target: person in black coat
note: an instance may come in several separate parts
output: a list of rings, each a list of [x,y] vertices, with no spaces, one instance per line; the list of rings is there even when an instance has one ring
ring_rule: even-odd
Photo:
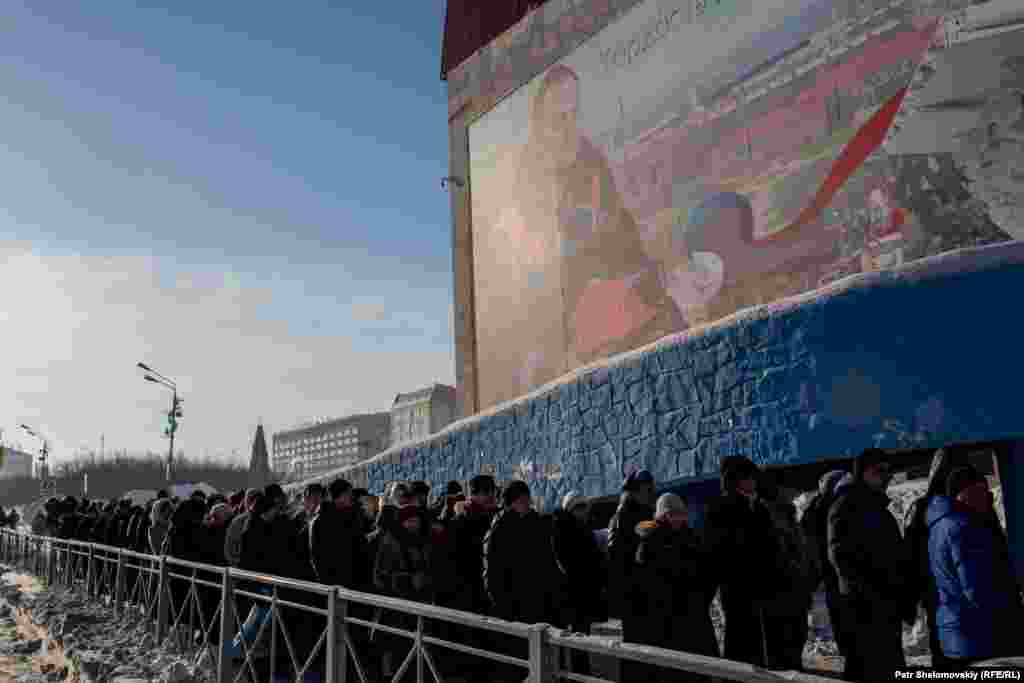
[[[946,666],[935,618],[938,602],[938,593],[930,566],[928,553],[929,531],[927,521],[927,509],[932,500],[946,493],[945,486],[948,476],[959,463],[966,463],[966,458],[954,458],[953,453],[945,449],[938,449],[933,456],[925,494],[913,502],[908,508],[904,518],[904,533],[908,554],[908,561],[913,574],[908,586],[912,600],[923,607],[929,634],[929,644],[933,667],[942,668]]]
[[[494,479],[488,475],[478,475],[470,481],[470,498],[452,518],[448,526],[453,562],[453,576],[460,589],[455,595],[451,608],[483,615],[490,615],[490,603],[483,579],[483,554],[484,540],[497,513],[496,486]],[[491,662],[453,652],[452,657],[459,662],[460,668],[477,681],[490,681]],[[456,640],[481,649],[487,649],[494,640],[488,632],[472,628],[456,628],[455,632],[459,634]]]
[[[62,502],[60,508],[60,513],[58,519],[58,535],[60,539],[71,540],[76,539],[77,535],[77,528],[79,519],[77,512],[77,502],[74,497],[68,496]]]
[[[530,489],[524,481],[513,481],[503,493],[503,509],[495,517],[484,541],[483,580],[492,608],[492,615],[504,620],[530,624],[554,622],[559,605],[555,594],[559,586],[556,565],[552,550],[549,530],[536,511],[531,508]],[[503,650],[510,655],[526,658],[525,643],[520,637],[508,640]],[[522,680],[522,671],[515,666],[507,671],[495,671],[495,679]]]
[[[844,675],[849,681],[869,681],[892,680],[893,670],[906,667],[902,643],[902,621],[905,617],[912,621],[914,608],[912,592],[908,590],[908,580],[912,572],[898,523],[888,508],[890,501],[885,492],[892,477],[886,454],[878,449],[867,449],[855,460],[852,484],[847,489],[841,490],[829,513],[829,558],[839,578],[840,607],[848,644]]]
[[[360,510],[354,506],[351,493],[352,485],[344,479],[338,479],[330,483],[329,490],[331,499],[322,501],[309,527],[309,547],[313,568],[320,583],[331,586],[340,586],[354,590],[366,590],[369,582],[366,566],[366,540],[364,536]]]
[[[205,513],[204,506],[199,501],[185,500],[176,507],[172,515],[170,527],[164,539],[162,551],[164,555],[191,562],[203,562],[201,538],[202,534],[202,524]],[[183,579],[170,578],[171,596],[171,620],[175,619],[190,596],[190,581]],[[174,564],[169,564],[168,572],[189,577],[193,576],[193,570]],[[187,610],[182,617],[182,624],[189,624]]]
[[[310,526],[315,515],[326,494],[326,489],[319,483],[313,483],[306,486],[302,495],[302,509],[291,517],[293,532],[296,578],[315,583],[319,580],[313,568],[309,542]],[[305,661],[324,628],[327,622],[319,615],[306,614],[306,618],[295,619],[293,643],[301,660]],[[319,608],[327,608],[323,596],[306,592],[296,594],[296,601],[302,604]],[[318,656],[314,669],[321,671],[323,658]]]
[[[710,606],[714,596],[712,570],[704,549],[688,525],[688,512],[684,502],[676,494],[664,494],[657,501],[655,519],[638,523],[637,534],[640,540],[636,557],[642,589],[637,594],[644,610],[640,621],[639,640],[642,644],[712,657],[719,657],[718,645],[710,614]],[[687,672],[634,664],[638,670],[633,680],[658,681],[662,683],[707,683],[706,677]]]
[[[294,532],[297,540],[295,547],[297,568],[300,574],[297,578],[313,582],[317,582],[317,576],[314,570],[310,552],[309,535],[310,526],[317,511],[326,494],[326,490],[320,483],[313,483],[306,486],[303,492],[302,501],[302,509],[291,517],[295,528]]]
[[[362,509],[354,504],[351,484],[342,478],[330,482],[328,489],[331,499],[322,501],[309,527],[309,547],[313,568],[320,583],[330,586],[338,586],[362,592],[372,592],[372,580],[367,559],[367,540],[364,530]],[[350,635],[355,643],[357,649],[365,649],[370,634],[364,629],[357,627],[350,629]],[[363,603],[350,603],[348,612],[355,617],[368,620],[372,617],[372,610]]]
[[[845,473],[840,470],[832,470],[820,478],[818,490],[805,509],[800,519],[800,527],[809,543],[817,575],[824,587],[826,604],[834,640],[841,656],[845,656],[846,651],[840,611],[837,607],[838,595],[838,578],[828,558],[828,514],[835,497],[835,488]]]
[[[297,571],[294,549],[295,545],[294,524],[286,514],[287,498],[279,485],[271,484],[264,489],[264,494],[252,512],[248,526],[243,535],[239,568],[251,572],[286,578],[295,578]],[[295,631],[295,623],[304,616],[292,609],[282,606],[280,614],[290,637]],[[288,671],[291,665],[287,648],[278,644],[277,660],[274,664],[277,671]],[[295,591],[285,588],[278,588],[277,593],[280,600],[295,602]],[[246,588],[240,585],[240,589],[271,594],[273,589],[265,584],[253,584]],[[267,625],[263,637],[269,642],[271,625]],[[254,602],[257,606],[266,607],[270,604],[263,600]]]
[[[623,493],[618,507],[609,524],[608,535],[608,594],[610,615],[621,617],[624,642],[636,642],[635,631],[642,614],[635,605],[634,591],[637,587],[635,558],[639,541],[635,529],[639,523],[653,519],[655,498],[655,482],[652,474],[646,470],[640,470],[629,475],[623,484]]]
[[[780,581],[781,570],[774,526],[769,511],[757,497],[758,468],[745,456],[726,456],[720,463],[722,495],[710,504],[706,513],[704,535],[706,547],[717,579],[714,589],[720,589],[722,606],[725,616],[724,658],[764,667],[768,659],[764,615],[765,604],[773,598]],[[751,580],[751,563],[759,567],[757,580]]]
[[[563,575],[566,588],[564,621],[572,632],[590,635],[591,624],[605,617],[600,608],[605,576],[603,555],[599,549],[590,526],[590,506],[588,500],[571,491],[564,496],[561,510],[554,514],[552,528],[552,544],[558,566]],[[572,650],[572,672],[590,676],[589,655],[582,651]]]

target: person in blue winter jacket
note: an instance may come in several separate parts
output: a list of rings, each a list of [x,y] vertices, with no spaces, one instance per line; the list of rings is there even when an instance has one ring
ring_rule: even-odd
[[[946,496],[935,496],[927,509],[929,563],[939,594],[935,620],[943,653],[950,666],[959,668],[981,660],[1020,654],[1023,646],[1016,628],[1024,621],[1024,607],[1004,535],[990,521],[992,498],[986,478],[970,465],[954,469],[947,478]]]

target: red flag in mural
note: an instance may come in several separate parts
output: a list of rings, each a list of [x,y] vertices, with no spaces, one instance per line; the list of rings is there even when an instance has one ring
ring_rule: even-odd
[[[803,210],[791,227],[795,229],[816,221],[844,184],[881,145],[899,110],[908,89],[903,88],[892,97],[864,124],[846,145],[836,161],[808,207]]]

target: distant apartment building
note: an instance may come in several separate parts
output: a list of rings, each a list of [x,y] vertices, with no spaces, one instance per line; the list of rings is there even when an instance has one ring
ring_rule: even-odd
[[[310,477],[367,459],[386,449],[389,444],[391,414],[382,412],[313,422],[296,428],[275,433],[272,438],[272,470],[287,476]]]
[[[456,391],[454,387],[434,383],[432,386],[409,393],[399,394],[395,398],[391,413],[391,444],[395,445],[424,438],[441,430],[456,418]]]
[[[33,457],[32,455],[9,446],[1,446],[2,456],[0,456],[0,479],[19,477],[31,477],[33,472]]]

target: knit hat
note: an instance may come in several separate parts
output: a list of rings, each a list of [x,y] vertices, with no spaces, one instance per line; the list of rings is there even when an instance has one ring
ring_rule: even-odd
[[[457,495],[463,493],[463,489],[461,485],[458,481],[452,480],[447,483],[446,490],[446,495],[449,496]]]
[[[479,496],[490,495],[494,493],[496,489],[496,485],[493,476],[481,474],[473,477],[470,483],[470,495],[475,496]]]
[[[286,496],[282,488],[279,484],[273,483],[266,486],[264,490],[264,494],[267,499],[273,502],[286,498]]]
[[[669,493],[664,493],[658,499],[656,503],[655,517],[659,518],[673,512],[681,512],[685,513],[688,511],[685,503],[677,494]]]
[[[590,504],[588,499],[580,494],[576,491],[570,491],[563,497],[561,505],[564,511],[570,512],[577,506],[589,506]]]
[[[854,460],[853,475],[854,480],[859,482],[863,481],[863,477],[865,470],[872,466],[889,461],[888,455],[880,449],[874,448],[867,448]]]
[[[971,486],[980,483],[985,483],[987,480],[974,466],[968,465],[955,468],[950,474],[946,483],[946,493],[949,497],[954,498]]]
[[[352,490],[352,486],[346,479],[339,478],[331,482],[329,486],[329,492],[332,499],[336,499]]]
[[[720,464],[720,468],[723,492],[727,493],[731,491],[737,482],[750,478],[755,478],[759,470],[757,467],[748,457],[741,455],[726,456],[722,458]]]
[[[646,469],[642,469],[633,472],[628,475],[624,481],[622,487],[622,491],[629,491],[646,484],[653,484],[655,480],[651,472]]]
[[[530,491],[528,486],[525,481],[517,480],[510,483],[503,493],[503,504],[507,507],[522,497],[530,497]]]
[[[420,512],[416,505],[406,504],[408,505],[402,505],[398,510],[398,523],[401,524],[410,519],[418,516]]]

